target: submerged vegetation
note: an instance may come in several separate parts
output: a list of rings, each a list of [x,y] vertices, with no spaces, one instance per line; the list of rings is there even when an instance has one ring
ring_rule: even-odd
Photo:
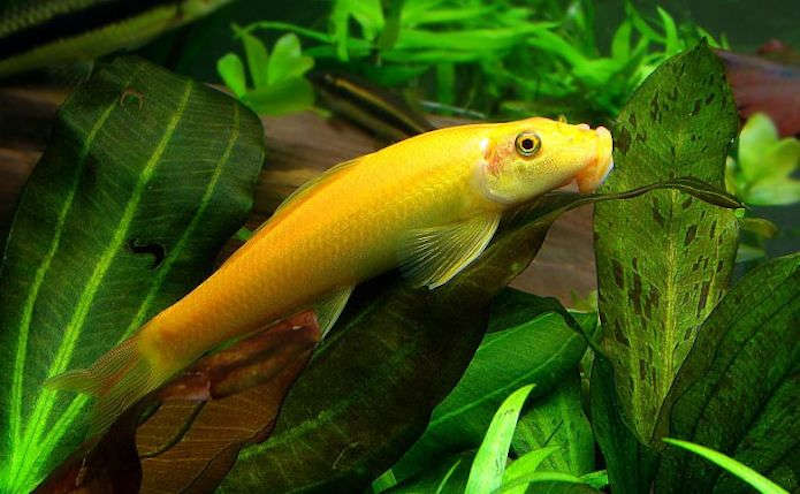
[[[231,28],[238,47],[218,60],[215,67],[232,96],[133,56],[104,61],[61,107],[48,146],[21,194],[0,266],[0,492],[153,491],[183,492],[566,493],[794,492],[800,487],[800,407],[800,253],[771,257],[763,245],[780,227],[747,207],[797,204],[800,146],[796,138],[780,138],[768,116],[756,114],[739,130],[739,114],[712,36],[696,25],[678,22],[662,7],[649,17],[628,2],[606,50],[596,36],[594,2],[451,0],[336,0],[326,20],[329,30],[266,20]],[[323,339],[314,318],[302,313],[214,351],[122,415],[102,437],[88,438],[91,399],[41,387],[47,377],[87,366],[192,289],[214,268],[219,251],[247,221],[261,171],[270,168],[270,140],[256,114],[274,117],[311,109],[324,116],[307,75],[313,70],[338,70],[399,91],[429,111],[495,119],[541,115],[613,123],[615,171],[595,194],[552,191],[506,214],[487,249],[449,282],[434,290],[418,288],[394,271],[358,286],[336,325]],[[552,224],[565,212],[593,204],[597,297],[575,306],[507,287],[536,257]]]
[[[594,31],[595,2],[588,0],[561,3],[539,1],[523,6],[510,0],[493,1],[485,0],[410,0],[390,2],[391,7],[385,10],[379,0],[337,0],[330,15],[330,32],[318,31],[290,24],[266,21],[256,22],[244,28],[244,32],[254,34],[268,30],[292,31],[309,40],[311,45],[305,53],[332,67],[345,65],[348,72],[358,74],[381,85],[410,88],[421,98],[435,103],[427,106],[434,111],[455,107],[481,114],[520,118],[533,114],[551,116],[563,114],[572,119],[606,119],[615,116],[635,88],[663,61],[694,44],[704,37],[716,45],[712,37],[699,27],[688,24],[678,25],[668,12],[659,8],[657,21],[647,21],[630,2],[626,3],[624,21],[615,29],[609,52],[601,48]]]

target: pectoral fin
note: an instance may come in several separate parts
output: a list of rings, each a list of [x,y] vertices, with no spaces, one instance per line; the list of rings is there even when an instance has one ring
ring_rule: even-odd
[[[313,309],[315,313],[322,337],[324,337],[333,326],[341,314],[354,288],[353,286],[349,286],[330,293],[313,305]]]
[[[446,283],[479,256],[489,243],[500,223],[501,213],[488,213],[464,221],[443,226],[410,231],[400,250],[400,267],[404,274],[417,286],[428,286],[431,290]]]

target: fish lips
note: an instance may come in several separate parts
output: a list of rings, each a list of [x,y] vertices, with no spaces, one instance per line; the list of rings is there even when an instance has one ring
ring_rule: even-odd
[[[593,158],[576,176],[575,180],[581,193],[592,193],[603,183],[613,168],[613,140],[610,131],[604,127],[600,126],[594,130],[597,137],[596,142],[597,148]]]

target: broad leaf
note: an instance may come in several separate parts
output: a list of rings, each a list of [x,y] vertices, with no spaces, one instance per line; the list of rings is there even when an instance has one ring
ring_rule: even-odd
[[[434,410],[424,434],[392,469],[396,478],[401,481],[421,470],[429,468],[431,462],[443,456],[479,447],[495,412],[505,398],[522,385],[535,383],[536,387],[532,392],[532,397],[542,396],[562,381],[569,371],[575,368],[586,348],[586,339],[559,314],[553,311],[550,300],[508,288],[496,298],[493,304],[489,330],[464,374],[454,389]],[[589,325],[594,318],[584,317],[580,320]]]
[[[494,415],[473,461],[465,489],[465,494],[479,494],[493,491],[499,488],[503,482],[503,475],[507,461],[511,442],[519,415],[525,402],[535,385],[531,384],[519,389],[510,394],[503,402]]]
[[[800,487],[797,460],[800,456],[800,364],[800,253],[767,262],[747,273],[715,309],[704,324],[693,349],[679,373],[661,418],[658,432],[706,446],[745,464],[790,490]],[[691,485],[699,492],[729,493],[748,492],[747,486],[700,457],[673,448],[665,452],[657,477],[659,493],[682,492],[686,485]]]
[[[737,239],[737,223],[733,212],[707,204],[676,190],[657,192],[627,201],[615,201],[598,204],[595,210],[595,239],[599,292],[599,306],[604,333],[601,345],[613,364],[617,391],[626,418],[636,435],[645,442],[651,441],[656,418],[674,377],[692,345],[699,326],[724,293],[734,261]],[[737,113],[720,62],[704,43],[662,64],[640,87],[618,117],[615,132],[615,161],[617,168],[603,187],[602,192],[623,191],[645,184],[676,177],[693,177],[721,190],[727,149],[737,129]]]
[[[213,490],[232,466],[238,452],[245,445],[260,441],[269,434],[287,391],[308,362],[320,335],[314,316],[307,312],[276,324],[226,349],[202,359],[158,393],[161,398],[169,398],[137,432],[136,442],[142,461],[142,491],[204,492]],[[205,401],[200,402],[172,401],[176,398]]]
[[[556,447],[557,451],[546,458],[538,468],[539,470],[566,473],[578,476],[594,471],[595,462],[594,440],[590,423],[583,412],[580,391],[580,377],[575,367],[561,378],[561,384],[549,394],[529,403],[528,409],[520,419],[516,430],[512,447],[517,456],[543,448]]]
[[[590,398],[591,422],[596,440],[605,460],[609,483],[614,489],[614,494],[650,494],[652,481],[654,477],[657,458],[656,453],[639,441],[624,420],[614,381],[613,369],[610,363],[600,355],[595,355],[593,363],[590,384]]]
[[[89,490],[95,492],[148,492],[161,489],[172,492],[205,491],[212,489],[230,468],[240,447],[268,433],[288,388],[308,361],[315,344],[319,341],[320,331],[313,313],[304,312],[273,325],[218,352],[202,358],[163,387],[151,393],[123,414],[100,439],[90,438],[37,488],[37,493]],[[148,422],[139,427],[146,416]]]
[[[61,109],[50,144],[23,191],[4,255],[0,282],[0,491],[27,492],[84,440],[90,403],[86,397],[42,389],[43,379],[72,368],[87,367],[111,347],[134,332],[144,322],[190,290],[207,273],[222,243],[240,227],[251,206],[253,189],[263,160],[263,135],[259,119],[233,99],[221,93],[136,59],[121,59],[102,69],[71,96]]]

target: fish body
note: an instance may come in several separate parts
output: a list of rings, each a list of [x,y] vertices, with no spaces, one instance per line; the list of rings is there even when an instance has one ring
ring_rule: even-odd
[[[307,308],[314,308],[324,332],[335,322],[353,286],[397,266],[418,285],[435,288],[446,282],[477,257],[490,240],[504,210],[576,179],[581,190],[593,191],[611,167],[611,134],[602,127],[595,130],[536,117],[517,122],[470,125],[441,129],[416,136],[350,162],[338,165],[292,195],[246,244],[192,292],[145,324],[136,335],[109,352],[89,369],[70,372],[52,379],[48,385],[100,395],[97,430],[103,429],[125,408],[206,352],[224,342],[250,333],[267,323]]]
[[[35,2],[24,2],[17,6],[8,7],[0,13],[0,77],[58,64],[90,60],[120,49],[135,47],[166,31],[190,22],[227,3],[232,0],[138,0],[44,0]]]

